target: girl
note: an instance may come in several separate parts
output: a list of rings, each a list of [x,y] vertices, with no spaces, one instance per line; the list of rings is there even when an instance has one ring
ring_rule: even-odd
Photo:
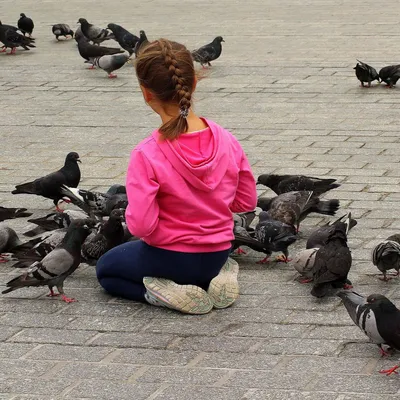
[[[135,66],[137,76],[145,102],[161,117],[162,125],[133,150],[127,173],[126,184],[129,205],[126,211],[126,222],[130,232],[142,239],[126,243],[113,249],[100,258],[96,266],[98,280],[105,290],[114,295],[167,307],[191,314],[205,314],[213,308],[224,308],[233,304],[239,294],[237,278],[239,265],[228,257],[234,236],[232,212],[252,211],[257,204],[256,184],[247,159],[240,145],[233,135],[212,121],[197,116],[191,109],[191,99],[196,86],[195,72],[191,53],[181,44],[163,39],[146,44],[137,57]]]

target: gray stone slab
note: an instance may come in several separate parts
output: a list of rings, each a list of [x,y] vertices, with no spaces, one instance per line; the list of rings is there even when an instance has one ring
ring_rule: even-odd
[[[154,399],[161,400],[161,399],[180,400],[186,400],[188,395],[197,400],[207,400],[211,399],[226,400],[242,400],[248,398],[245,394],[248,390],[241,388],[215,388],[211,387],[191,386],[187,386],[183,392],[180,385],[172,385],[161,391]]]

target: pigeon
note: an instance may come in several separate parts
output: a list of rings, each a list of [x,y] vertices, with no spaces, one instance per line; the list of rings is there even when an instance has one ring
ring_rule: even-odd
[[[39,195],[47,198],[52,199],[58,209],[58,203],[62,198],[62,194],[60,193],[60,189],[63,184],[76,188],[79,183],[81,175],[78,163],[80,161],[78,153],[74,152],[70,152],[66,157],[64,166],[59,170],[43,177],[37,179],[32,182],[25,183],[17,186],[15,188],[11,193],[14,194],[18,194],[22,193]]]
[[[72,39],[74,35],[74,33],[72,29],[71,29],[69,25],[65,24],[56,24],[52,26],[52,32],[56,37],[57,41],[58,41],[60,36],[64,36],[66,39],[68,35]]]
[[[239,228],[243,228],[244,231],[254,231],[254,229],[250,228],[250,225],[253,221],[256,215],[254,210],[253,212],[238,213],[234,213],[233,215],[234,225],[234,234],[235,232],[235,228]],[[237,250],[236,255],[245,254],[247,253],[241,249],[239,244],[238,246],[236,242],[234,242],[233,245],[232,251],[233,251]],[[239,229],[239,232],[243,230]],[[245,236],[247,236],[246,233]]]
[[[313,191],[313,196],[318,196],[330,190],[340,187],[340,184],[336,183],[336,179],[324,179],[299,175],[285,175],[263,174],[258,177],[257,184],[261,184],[270,188],[278,195],[288,192],[295,191]]]
[[[257,204],[263,211],[267,211],[271,218],[296,227],[298,233],[300,222],[303,220],[312,212],[328,215],[334,215],[339,207],[339,200],[321,200],[316,196],[314,196],[312,191],[294,191],[290,192],[284,193],[272,198],[259,198]]]
[[[381,81],[385,82],[388,87],[391,88],[396,84],[400,77],[400,65],[390,65],[392,66],[387,66],[383,68],[379,71],[379,77]]]
[[[117,78],[117,75],[112,73],[114,71],[119,69],[124,66],[129,59],[129,55],[126,53],[123,54],[105,55],[104,56],[91,59],[87,62],[92,64],[93,66],[98,67],[104,70],[108,74],[108,78]]]
[[[337,294],[342,300],[345,307],[354,323],[368,336],[372,343],[376,344],[380,348],[381,356],[389,355],[382,347],[383,343],[395,349],[400,350],[400,310],[387,298],[380,294],[371,294],[366,299],[361,295],[353,291],[342,291]],[[387,370],[382,370],[379,372],[388,375],[396,372],[400,365],[397,365],[392,368]]]
[[[114,185],[105,193],[91,191],[80,189],[76,189],[63,185],[61,189],[62,196],[69,198],[73,204],[74,204],[90,215],[109,216],[114,209],[126,209],[128,204],[125,185]]]
[[[274,252],[282,252],[284,256],[281,258],[277,258],[277,261],[289,262],[288,255],[288,246],[295,242],[297,238],[292,226],[280,222],[272,219],[269,216],[267,212],[261,212],[259,216],[259,222],[256,226],[254,233],[248,231],[243,227],[236,225],[234,229],[235,238],[234,242],[234,246],[244,245],[256,251],[265,253],[267,256],[258,263],[267,263],[270,255]]]
[[[64,292],[63,287],[64,280],[77,269],[81,261],[81,246],[84,241],[91,231],[85,221],[73,221],[68,229],[67,233],[61,243],[52,251],[43,258],[40,262],[36,262],[23,274],[13,279],[6,284],[8,288],[2,292],[3,294],[11,292],[24,287],[35,286],[48,286],[50,290],[49,297],[61,295],[62,300],[68,303],[75,301],[75,299],[67,297]],[[54,293],[53,287],[56,286],[59,293]]]
[[[85,241],[82,247],[82,253],[86,261],[87,260],[93,260],[97,261],[101,256],[111,249],[123,243],[124,243],[124,229],[121,222],[124,221],[125,210],[121,209],[116,209],[111,212],[109,219],[100,226],[98,233],[91,238]]]
[[[114,39],[114,35],[111,33],[106,29],[101,28],[91,24],[84,18],[80,18],[78,22],[81,26],[81,30],[84,36],[95,44],[99,45],[102,42],[106,40],[113,39]]]
[[[89,42],[89,39],[86,38],[82,32],[81,28],[79,25],[75,32],[74,36],[75,40],[77,43],[78,44],[81,40],[85,42]]]
[[[357,67],[354,67],[357,79],[361,82],[361,86],[365,88],[364,83],[366,82],[368,83],[368,87],[371,87],[371,82],[375,80],[379,80],[379,76],[377,72],[373,67],[358,60],[357,59],[358,62],[356,66]]]
[[[140,48],[144,48],[149,42],[147,37],[145,31],[141,30],[139,39],[136,44],[135,47],[134,52],[136,57],[138,56],[140,52]]]
[[[136,44],[140,39],[135,35],[131,33],[121,26],[116,24],[111,23],[106,27],[110,30],[111,30],[114,35],[116,40],[123,49],[129,52],[131,56],[134,52]]]
[[[89,62],[94,59],[107,55],[111,55],[115,54],[124,53],[124,50],[116,48],[107,47],[103,46],[95,46],[91,44],[87,41],[83,39],[78,41],[78,50],[81,57],[85,59],[85,62]],[[88,69],[95,69],[94,64]]]
[[[14,248],[22,243],[19,239],[19,238],[15,231],[6,225],[2,223],[0,223],[0,253],[5,252],[11,251]],[[0,255],[0,263],[3,263],[9,261]]]
[[[346,236],[353,227],[357,225],[357,221],[351,217],[351,213],[349,212],[338,219],[332,222],[332,220],[325,225],[312,232],[307,241],[306,245],[306,249],[316,248],[320,248],[326,244],[329,237],[330,231],[331,226],[340,224],[343,221],[346,225]]]
[[[69,226],[72,220],[88,218],[88,215],[82,211],[78,210],[66,210],[62,212],[50,213],[43,217],[32,219],[26,221],[38,226],[24,233],[24,236],[32,237],[47,231],[51,231],[56,229],[65,228]]]
[[[33,44],[35,40],[32,38],[26,37],[20,34],[12,27],[6,25],[2,25],[0,20],[0,41],[4,44],[2,52],[5,52],[7,48],[11,48],[9,55],[15,54],[17,47],[22,47],[26,50],[30,50],[30,48],[37,47]]]
[[[3,253],[2,257],[8,261],[19,261],[12,266],[15,268],[22,268],[29,267],[34,262],[40,261],[60,244],[64,238],[67,232],[67,228],[60,228],[46,233],[36,238],[30,240],[12,248],[8,253]]]
[[[9,208],[0,206],[0,222],[2,222],[6,220],[24,217],[28,217],[32,215],[33,214],[29,212],[28,213],[26,208]]]
[[[328,288],[331,284],[334,287],[352,288],[351,284],[347,277],[351,267],[352,261],[351,253],[347,245],[346,224],[342,222],[331,226],[326,244],[318,250],[312,272],[314,285],[311,294],[316,297],[324,297],[327,293]]]
[[[220,36],[218,36],[210,43],[192,52],[192,56],[195,61],[201,64],[202,67],[205,68],[204,65],[206,64],[211,67],[211,63],[210,62],[215,60],[220,57],[222,50],[222,45],[221,43],[225,40]]]
[[[18,21],[18,27],[24,34],[25,36],[25,33],[29,34],[30,37],[32,33],[34,28],[34,24],[31,18],[28,17],[23,13],[20,14],[20,18]]]
[[[308,283],[312,281],[313,274],[312,273],[316,255],[319,249],[327,244],[332,226],[344,222],[346,225],[346,235],[348,234],[349,230],[357,224],[356,220],[351,218],[351,213],[349,213],[344,215],[335,221],[330,222],[311,233],[306,245],[306,249],[299,252],[294,259],[293,262],[294,267],[302,276],[299,283]]]
[[[382,278],[378,278],[384,281],[389,281],[393,277],[387,278],[387,271],[393,269],[398,272],[394,275],[399,277],[400,269],[400,234],[396,234],[391,236],[390,236],[385,240],[381,242],[373,249],[372,256],[372,260],[374,265],[382,272],[383,276]]]

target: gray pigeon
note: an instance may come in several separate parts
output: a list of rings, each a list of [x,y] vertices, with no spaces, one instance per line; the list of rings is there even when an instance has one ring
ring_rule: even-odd
[[[135,46],[134,51],[136,57],[139,55],[140,51],[140,49],[145,47],[149,42],[146,34],[145,31],[141,30],[140,32],[140,36]]]
[[[233,214],[234,226],[234,234],[235,232],[235,228],[237,233],[242,232],[245,236],[249,235],[243,232],[246,231],[254,231],[254,229],[250,228],[250,225],[254,219],[256,215],[255,211],[251,212],[239,213],[235,213]],[[242,254],[246,254],[246,252],[240,248],[240,247],[234,240],[233,245],[233,251],[237,250],[236,254],[238,255]]]
[[[68,197],[72,203],[79,207],[90,215],[105,216],[109,216],[113,209],[126,209],[128,204],[125,186],[116,184],[111,186],[107,192],[105,193],[72,188],[64,186],[60,189],[64,197]]]
[[[65,24],[56,24],[52,26],[52,32],[56,37],[57,41],[58,41],[60,36],[64,36],[67,40],[67,36],[70,36],[71,40],[73,38],[74,34],[73,30],[71,29],[69,25]]]
[[[102,56],[115,54],[124,53],[124,50],[116,48],[101,46],[97,46],[90,44],[87,40],[83,39],[78,39],[78,49],[80,56],[86,60],[85,63],[91,63],[90,59],[91,60],[102,57]],[[95,69],[94,64],[88,69]]]
[[[376,344],[380,348],[381,356],[390,355],[382,347],[383,344],[395,349],[400,350],[400,310],[388,299],[384,296],[379,294],[372,294],[365,298],[361,295],[353,291],[342,291],[337,294],[343,301],[345,307],[354,323],[368,336],[372,343]],[[400,365],[397,365],[387,370],[382,370],[379,372],[388,375],[396,372]]]
[[[106,40],[113,39],[114,39],[114,35],[109,31],[106,29],[101,28],[91,24],[84,18],[80,18],[78,22],[79,23],[80,23],[81,30],[84,36],[95,44],[99,45],[102,42]]]
[[[19,239],[19,238],[15,231],[11,228],[2,223],[0,223],[0,253],[11,251],[14,248],[22,243]],[[3,263],[8,261],[6,258],[1,255],[0,256],[0,263]]]
[[[6,284],[8,288],[1,293],[5,294],[24,287],[35,286],[48,286],[50,290],[49,297],[61,295],[63,301],[69,303],[75,301],[75,299],[69,298],[64,294],[63,285],[65,279],[77,269],[81,261],[81,246],[84,241],[91,231],[85,221],[74,221],[70,226],[61,244],[46,256],[40,262],[36,262],[23,274],[13,279]],[[59,294],[54,293],[53,287],[57,287]]]
[[[206,68],[203,66],[207,64],[207,65],[211,67],[211,63],[210,62],[215,60],[220,57],[222,50],[222,45],[221,43],[225,40],[220,36],[218,36],[210,43],[192,52],[192,56],[195,61],[201,64],[202,68]]]
[[[379,80],[379,75],[375,69],[371,66],[358,60],[357,66],[353,68],[355,71],[357,79],[361,82],[361,86],[365,88],[364,83],[367,82],[369,88],[370,86],[371,88],[371,82],[375,80]]]
[[[379,76],[381,80],[382,81],[386,83],[387,87],[392,88],[396,84],[400,77],[400,65],[390,65],[392,66],[387,66],[383,68],[379,71]]]
[[[125,210],[121,209],[116,209],[111,212],[109,219],[100,225],[98,233],[87,239],[82,246],[82,254],[87,261],[96,261],[104,254],[111,249],[123,243],[124,243],[124,230],[122,223],[124,220]]]
[[[271,218],[295,227],[298,233],[300,222],[303,220],[312,212],[328,215],[334,215],[339,207],[339,201],[335,199],[331,200],[321,200],[316,196],[314,196],[312,191],[294,191],[281,194],[273,198],[259,198],[257,204],[263,211],[267,211]]]
[[[382,272],[383,276],[382,278],[378,278],[384,281],[389,281],[393,277],[387,278],[387,271],[393,269],[398,272],[393,276],[399,276],[400,270],[400,234],[396,234],[391,236],[390,236],[385,240],[381,242],[373,249],[372,256],[372,260],[374,265]]]
[[[89,42],[89,38],[88,40],[85,35],[82,33],[81,26],[78,26],[78,27],[75,32],[74,37],[74,38],[78,45],[80,41],[87,42]]]
[[[126,53],[122,53],[124,54],[105,55],[101,57],[91,58],[87,62],[92,64],[93,66],[98,67],[104,70],[108,74],[108,78],[117,78],[117,75],[112,73],[112,72],[117,70],[124,66],[129,59],[129,55]]]
[[[6,220],[24,217],[28,217],[32,215],[33,214],[29,212],[28,213],[26,208],[12,208],[4,207],[0,206],[0,222],[2,222]]]
[[[1,48],[5,49],[1,52],[5,52],[7,48],[11,48],[9,55],[15,54],[17,47],[22,47],[26,50],[31,50],[29,49],[37,47],[34,45],[35,39],[22,35],[17,32],[17,28],[7,25],[3,25],[0,20],[0,41],[5,45]]]

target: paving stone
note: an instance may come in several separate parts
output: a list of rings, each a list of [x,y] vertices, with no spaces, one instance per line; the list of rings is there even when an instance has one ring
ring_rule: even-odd
[[[124,348],[125,347],[151,348],[158,349],[165,349],[168,345],[175,337],[172,335],[167,335],[147,333],[133,333],[119,332],[117,333],[104,333],[94,339],[91,343],[93,345],[120,347]]]
[[[314,339],[300,339],[288,338],[282,339],[275,339],[265,340],[257,349],[257,353],[262,353],[282,355],[334,355],[340,351],[343,341],[336,340]]]
[[[211,399],[226,400],[242,400],[248,398],[244,396],[247,391],[246,389],[238,388],[217,388],[207,387],[193,386],[189,387],[189,391],[193,397],[197,400],[207,400]],[[182,391],[180,385],[172,385],[165,389],[153,399],[186,400],[187,396],[184,391]]]
[[[285,391],[273,390],[255,390],[247,394],[243,399],[250,400],[307,400],[318,400],[322,399],[327,400],[337,400],[337,394],[333,393],[323,392],[295,391],[289,390]]]
[[[271,338],[280,337],[278,338],[292,337],[296,338],[297,337],[302,336],[306,333],[308,329],[307,325],[276,324],[258,323],[246,323],[245,325],[241,324],[236,328],[234,328],[227,334],[234,336],[266,337]]]

